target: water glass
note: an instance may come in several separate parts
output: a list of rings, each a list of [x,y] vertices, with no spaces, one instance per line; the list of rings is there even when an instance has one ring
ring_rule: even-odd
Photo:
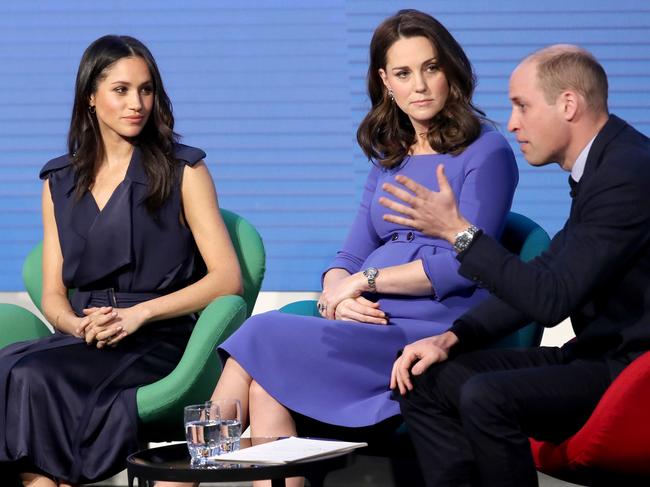
[[[205,403],[218,407],[220,414],[220,422],[219,453],[227,453],[233,451],[239,450],[240,446],[240,439],[242,431],[242,417],[241,402],[237,399],[216,399]]]
[[[205,465],[210,463],[210,459],[219,454],[220,444],[220,432],[221,426],[219,410],[219,405],[208,403],[186,406],[184,409],[184,423],[187,443],[192,465]]]

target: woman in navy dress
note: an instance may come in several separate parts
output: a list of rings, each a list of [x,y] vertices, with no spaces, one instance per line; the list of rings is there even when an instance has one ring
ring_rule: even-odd
[[[382,185],[402,173],[437,191],[436,167],[443,163],[464,215],[470,214],[486,232],[496,236],[502,231],[518,178],[513,152],[503,137],[486,122],[471,101],[474,85],[473,70],[461,47],[438,21],[423,13],[409,9],[387,19],[376,29],[371,43],[368,89],[372,107],[358,130],[358,142],[373,164],[368,177],[359,212],[342,250],[325,273],[319,307],[323,318],[298,316],[274,312],[253,316],[218,349],[225,367],[212,398],[239,397],[250,414],[251,433],[255,436],[281,436],[297,434],[292,411],[329,424],[351,427],[371,426],[400,413],[398,403],[390,398],[389,379],[395,356],[406,344],[447,329],[458,316],[488,294],[457,274],[456,252],[444,241],[383,220],[386,210],[378,199],[392,197],[382,190]]]
[[[52,337],[12,345],[0,351],[0,465],[3,480],[18,474],[25,485],[51,486],[93,482],[109,477],[124,468],[126,456],[137,448],[136,388],[166,376],[180,359],[195,322],[195,313],[219,295],[241,293],[241,281],[237,258],[220,215],[212,179],[204,163],[204,151],[176,143],[171,106],[152,55],[142,43],[127,36],[104,36],[86,49],[79,67],[68,145],[68,154],[48,162],[43,169],[43,313],[56,330]],[[76,289],[69,299],[68,289]]]

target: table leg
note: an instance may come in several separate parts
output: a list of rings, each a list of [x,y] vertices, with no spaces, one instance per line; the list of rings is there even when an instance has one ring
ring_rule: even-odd
[[[321,473],[317,473],[317,474],[310,475],[306,477],[311,487],[323,487],[324,483],[325,475]]]

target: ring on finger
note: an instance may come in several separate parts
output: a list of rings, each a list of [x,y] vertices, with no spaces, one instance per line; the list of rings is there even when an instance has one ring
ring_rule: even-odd
[[[324,304],[319,302],[317,305],[317,308],[320,313],[325,313],[327,310],[327,305]]]

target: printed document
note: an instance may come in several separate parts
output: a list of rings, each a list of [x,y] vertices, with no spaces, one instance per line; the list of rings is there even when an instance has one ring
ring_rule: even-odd
[[[359,443],[290,437],[219,455],[210,460],[225,461],[236,463],[283,464],[338,453],[343,453],[367,446],[367,443]]]

